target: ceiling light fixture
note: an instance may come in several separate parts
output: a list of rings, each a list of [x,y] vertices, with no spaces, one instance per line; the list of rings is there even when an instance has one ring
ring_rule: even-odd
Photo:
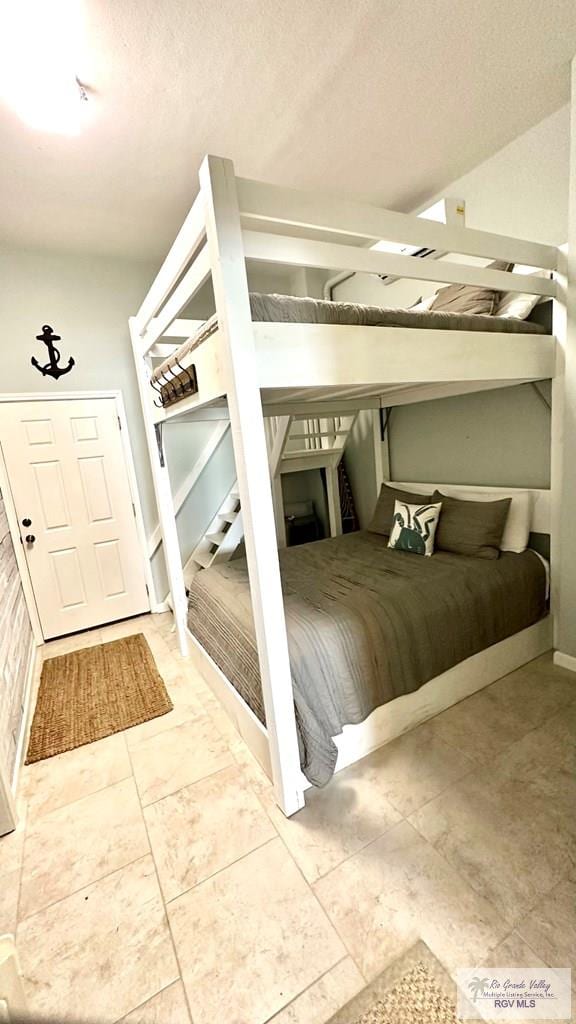
[[[84,28],[81,0],[0,0],[0,96],[28,126],[38,130],[76,136],[81,130],[88,96],[86,88],[78,79],[78,66],[83,54]]]

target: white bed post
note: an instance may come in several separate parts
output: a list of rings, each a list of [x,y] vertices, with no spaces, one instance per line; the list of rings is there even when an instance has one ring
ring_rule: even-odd
[[[200,168],[200,182],[205,201],[206,226],[226,386],[244,527],[247,558],[275,795],[279,805],[286,815],[291,815],[304,805],[291,676],[264,424],[259,386],[234,168],[231,161],[207,155]]]
[[[562,445],[561,463],[557,452],[552,461],[553,511],[553,527],[558,524],[558,535],[552,538],[552,544],[562,557],[553,556],[554,568],[559,577],[555,589],[559,599],[555,614],[555,662],[576,672],[576,535],[574,519],[576,511],[576,58],[572,61],[571,116],[571,133],[569,174],[568,248],[566,260],[566,330],[564,345],[563,407],[561,411],[562,425],[558,424],[558,416],[553,418],[553,445]],[[562,385],[561,377],[553,393],[553,399]]]
[[[331,465],[325,466],[325,473],[330,534],[331,538],[342,534],[342,525],[337,465]]]
[[[146,436],[151,466],[165,560],[174,615],[180,650],[183,656],[188,655],[187,612],[187,604],[182,562],[176,526],[176,517],[168,469],[165,462],[162,433],[161,428],[155,427],[152,419],[151,400],[151,391],[146,371],[147,364],[141,354],[142,340],[139,334],[136,320],[133,316],[129,321],[130,331]]]

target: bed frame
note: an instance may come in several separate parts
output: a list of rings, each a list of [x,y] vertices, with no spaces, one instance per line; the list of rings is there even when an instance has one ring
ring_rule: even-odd
[[[307,784],[301,772],[263,415],[289,415],[291,410],[308,408],[312,417],[337,409],[385,406],[559,377],[563,370],[564,291],[558,284],[560,257],[557,247],[429,221],[361,204],[276,187],[235,177],[232,162],[208,155],[200,168],[200,192],[130,328],[176,626],[182,654],[190,653],[271,778],[277,802],[287,816],[302,808]],[[169,475],[164,456],[163,429],[167,423],[224,414],[230,418],[238,480],[267,727],[263,727],[186,627],[187,604]],[[316,324],[252,323],[245,260],[297,267],[375,273],[430,281],[491,286],[504,291],[530,292],[553,300],[553,335],[449,331]],[[552,643],[552,617],[478,654],[409,695],[375,711],[363,725],[347,727],[339,739],[338,768],[351,763],[376,747],[548,649]],[[155,366],[195,333],[200,323],[177,318],[211,277],[218,321],[217,328],[180,361],[195,382],[192,390],[166,407],[155,405],[156,392],[150,385]],[[374,251],[369,247],[382,238],[486,260],[502,259],[551,271],[551,278],[526,277],[454,261],[422,261],[414,257]],[[534,492],[534,530],[551,533],[552,580],[557,553],[551,516],[559,501],[545,492]],[[559,444],[561,401],[554,402],[552,436]],[[553,462],[552,491],[560,485],[557,452]]]

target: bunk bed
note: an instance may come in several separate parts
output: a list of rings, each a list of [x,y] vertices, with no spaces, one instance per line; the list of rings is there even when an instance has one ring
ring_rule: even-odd
[[[283,423],[306,410],[311,417],[385,406],[553,378],[560,372],[558,339],[565,319],[557,282],[558,250],[551,246],[433,222],[351,202],[302,193],[237,178],[230,161],[208,156],[201,166],[199,194],[130,329],[153,474],[175,621],[182,652],[191,654],[271,778],[278,804],[287,816],[302,808],[308,784],[323,784],[331,773],[551,647],[551,616],[544,614],[545,575],[535,556],[512,555],[479,567],[460,555],[417,560],[439,595],[461,583],[465,592],[477,578],[489,604],[495,593],[531,592],[527,608],[502,631],[486,629],[467,646],[453,636],[453,656],[444,664],[435,651],[421,657],[429,666],[419,678],[392,665],[385,679],[387,693],[365,698],[359,684],[351,689],[357,706],[331,718],[319,738],[315,730],[329,699],[329,664],[310,721],[303,723],[303,709],[312,694],[291,660],[296,628],[310,629],[311,609],[325,615],[318,600],[318,578],[334,575],[334,562],[347,564],[357,584],[377,546],[381,565],[403,555],[362,534],[306,545],[302,553],[282,552],[286,593],[284,601],[264,417]],[[167,423],[223,416],[230,417],[246,548],[246,561],[207,569],[193,582],[188,608],[163,438]],[[553,333],[537,324],[506,318],[373,308],[282,296],[249,295],[246,260],[292,267],[388,274],[399,277],[530,294],[552,301]],[[380,239],[440,249],[457,257],[432,263],[368,248]],[[209,278],[214,290],[216,314],[203,323],[178,318]],[[551,534],[551,492],[534,491],[529,494],[533,531]],[[531,266],[549,274],[524,276],[459,260],[463,257]],[[233,645],[245,671],[237,673],[229,658]],[[316,681],[322,676],[317,660],[311,671]],[[378,485],[384,476],[376,458]],[[244,610],[233,623],[233,608]]]

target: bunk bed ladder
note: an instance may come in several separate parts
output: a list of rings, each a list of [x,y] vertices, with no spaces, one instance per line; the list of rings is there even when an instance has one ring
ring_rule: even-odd
[[[184,568],[184,575],[186,586],[190,583],[196,573],[220,561],[226,561],[230,559],[243,539],[243,530],[239,491],[236,481],[217,510],[216,514],[209,524],[207,529],[193,551]]]

